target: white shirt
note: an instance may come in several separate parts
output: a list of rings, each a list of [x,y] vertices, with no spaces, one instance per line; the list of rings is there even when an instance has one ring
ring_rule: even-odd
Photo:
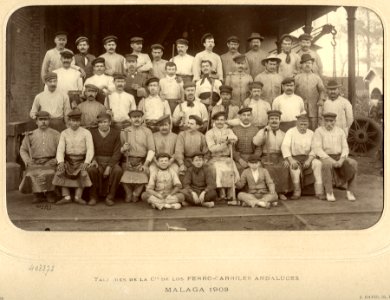
[[[58,78],[57,79],[57,90],[66,94],[70,91],[82,91],[83,86],[83,82],[79,72],[74,69],[70,68],[66,69],[62,67],[52,72],[57,73]],[[45,84],[45,90],[47,90],[47,86]]]
[[[196,87],[195,96],[198,97],[199,97],[199,95],[203,93],[210,92],[211,90],[211,84],[208,79],[204,79],[203,83],[202,82],[203,79],[201,79],[196,82]],[[215,92],[218,94],[220,94],[220,92],[219,88],[222,84],[220,80],[216,79],[215,78],[213,88],[213,92]]]
[[[153,96],[149,95],[148,97],[141,100],[139,104],[138,109],[143,111],[144,113],[144,119],[147,120],[156,120],[163,116],[167,114],[171,115],[171,112],[170,107],[168,102],[169,101],[163,100],[158,96]]]
[[[250,169],[255,182],[257,182],[259,177],[259,172],[258,167],[257,169],[253,171],[254,170]]]
[[[336,99],[332,101],[328,98],[324,103],[323,112],[332,112],[337,114],[336,121],[336,126],[337,126],[343,129],[347,137],[348,135],[348,131],[354,120],[352,106],[350,102],[346,99],[340,96]]]
[[[257,100],[248,98],[244,101],[244,107],[248,107],[252,108],[253,122],[252,120],[253,125],[263,127],[261,126],[266,126],[268,122],[268,118],[267,111],[271,110],[271,105],[266,101],[261,99]]]
[[[175,63],[177,67],[177,74],[182,75],[189,75],[189,76],[193,75],[192,66],[193,68],[194,57],[190,55],[186,54],[184,55],[178,55],[174,57],[174,58],[169,61],[171,61]]]
[[[92,84],[96,86],[100,89],[104,89],[103,88],[110,90],[108,91],[115,91],[115,86],[113,81],[113,77],[105,74],[99,75],[96,74],[90,77],[91,78],[86,79],[84,86],[84,91],[85,89],[85,85],[90,84]]]
[[[303,134],[298,131],[297,127],[293,127],[288,130],[287,131],[283,140],[281,148],[284,159],[285,158],[298,155],[315,155],[311,148],[312,141],[314,133],[313,131],[309,129]]]
[[[215,71],[216,71],[217,75],[220,80],[223,80],[223,73],[222,62],[220,56],[213,52],[211,52],[204,50],[204,51],[197,53],[194,59],[192,71],[193,69],[194,79],[195,80],[199,80],[201,76],[201,62],[204,60],[208,60],[212,62],[212,64],[211,69]]]
[[[180,112],[184,112],[185,116],[184,117],[183,125],[186,126],[188,123],[190,114],[191,115],[195,115],[200,117],[204,122],[208,120],[208,113],[207,109],[205,105],[199,101],[194,101],[194,106],[190,107],[188,106],[186,101],[182,103],[176,106],[176,107],[173,114],[173,118],[174,122],[177,122],[180,117]]]
[[[182,98],[183,90],[183,82],[178,83],[176,79],[176,76],[170,77],[171,76],[167,76],[159,80],[160,88],[160,96],[165,99],[180,99]]]
[[[153,67],[153,65],[150,58],[148,54],[144,53],[132,53],[136,55],[137,55],[137,63],[138,71],[141,72],[146,72],[152,69]],[[138,66],[142,66],[140,67]]]
[[[111,110],[113,114],[112,118],[114,122],[122,122],[129,119],[128,113],[133,110],[136,110],[136,105],[134,97],[130,94],[124,91],[119,93],[115,91],[108,96],[110,101],[110,107],[108,107],[108,103],[106,98],[105,105],[106,107]]]
[[[297,95],[294,94],[290,95],[283,94],[275,98],[272,104],[272,109],[281,111],[282,113],[281,118],[281,122],[288,122],[296,120],[296,116],[299,115],[305,111],[303,99]]]

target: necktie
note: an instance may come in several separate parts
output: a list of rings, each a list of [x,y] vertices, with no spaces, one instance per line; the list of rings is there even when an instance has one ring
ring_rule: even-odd
[[[286,58],[285,62],[288,64],[290,64],[291,61],[290,52],[287,52],[286,54]]]

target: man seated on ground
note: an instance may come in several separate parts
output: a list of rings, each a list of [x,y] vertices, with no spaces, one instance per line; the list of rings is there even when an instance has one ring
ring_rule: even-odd
[[[110,206],[114,205],[115,194],[120,182],[121,177],[123,172],[119,164],[121,158],[121,154],[120,150],[121,146],[120,137],[120,131],[114,128],[110,128],[111,122],[111,115],[107,113],[102,113],[97,116],[98,128],[91,129],[91,133],[93,139],[95,156],[90,166],[87,170],[92,182],[92,186],[90,189],[90,197],[88,205],[96,205],[99,196],[105,197],[105,201],[106,205]]]
[[[277,204],[278,196],[275,190],[275,185],[270,175],[266,169],[261,166],[260,158],[256,155],[251,155],[248,159],[248,165],[249,167],[245,169],[241,175],[240,179],[236,185],[238,189],[243,189],[246,185],[248,190],[239,192],[237,196],[238,200],[243,202],[243,206],[257,207],[269,208],[273,205],[276,206]]]
[[[80,109],[76,108],[68,114],[69,122],[69,127],[61,133],[56,155],[58,164],[57,171],[53,180],[53,185],[61,186],[62,194],[63,198],[55,203],[58,204],[66,204],[72,202],[69,188],[75,188],[74,202],[84,205],[87,203],[82,197],[83,189],[92,185],[92,183],[87,172],[87,170],[94,156],[94,147],[91,133],[87,129],[80,127],[81,119],[81,114]]]
[[[184,200],[184,195],[179,192],[182,186],[177,174],[173,169],[169,168],[171,156],[166,153],[160,153],[156,155],[157,164],[157,168],[150,173],[150,177],[148,185],[146,186],[146,190],[141,197],[143,201],[147,201],[152,207],[161,210],[165,208],[181,209],[181,204]]]
[[[257,133],[253,138],[254,145],[262,147],[262,154],[261,161],[270,174],[275,184],[278,195],[280,200],[287,200],[286,193],[291,191],[289,169],[288,170],[289,165],[287,161],[283,159],[281,147],[285,134],[279,127],[280,122],[281,112],[276,110],[271,110],[267,112],[268,116],[268,125]]]
[[[312,143],[312,147],[315,154],[321,159],[322,165],[322,178],[325,189],[326,197],[327,201],[336,201],[333,191],[333,182],[336,187],[342,187],[346,185],[346,196],[349,201],[355,201],[356,199],[353,192],[357,170],[357,163],[355,160],[348,157],[349,151],[347,141],[344,130],[336,126],[335,126],[337,114],[329,112],[323,114],[324,125],[316,129]]]
[[[86,100],[78,105],[78,109],[82,112],[81,119],[81,126],[87,129],[97,127],[97,116],[102,113],[106,112],[105,106],[96,100],[96,98],[98,91],[98,87],[92,84],[87,84],[85,87],[85,93]]]
[[[324,198],[321,171],[321,162],[316,158],[311,146],[314,132],[308,129],[309,123],[309,116],[305,113],[297,116],[297,125],[287,131],[283,140],[281,148],[284,159],[288,160],[290,168],[290,175],[292,179],[294,192],[290,199],[299,199],[301,195],[301,187],[304,187],[314,183],[315,193],[318,198],[323,200]]]
[[[186,203],[193,205],[201,206],[210,208],[214,206],[214,202],[217,197],[217,191],[216,193],[215,183],[212,176],[210,176],[209,169],[204,164],[205,162],[203,153],[199,152],[193,152],[191,160],[191,165],[186,171],[183,180],[183,189],[180,193],[184,194]]]
[[[20,185],[19,190],[23,193],[33,193],[34,195],[33,203],[41,202],[46,200],[50,203],[55,202],[54,186],[51,184],[55,173],[57,162],[55,158],[60,135],[59,132],[49,127],[50,121],[50,114],[45,111],[40,111],[36,113],[36,123],[38,128],[31,132],[27,132],[22,142],[20,150],[20,155],[26,167],[26,173]]]

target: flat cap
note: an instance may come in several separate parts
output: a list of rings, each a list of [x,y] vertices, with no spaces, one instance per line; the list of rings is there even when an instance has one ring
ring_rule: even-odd
[[[303,34],[302,33],[299,37],[299,40],[312,40],[312,36],[310,34],[306,33]]]
[[[53,72],[51,72],[47,73],[44,77],[44,80],[45,82],[52,79],[57,79],[58,77],[57,73]]]
[[[261,81],[257,81],[253,82],[250,86],[250,88],[251,90],[255,88],[256,89],[262,89],[264,85]]]
[[[201,41],[202,45],[204,43],[206,39],[212,39],[214,38],[212,34],[210,33],[206,33],[201,37]]]
[[[296,119],[299,120],[308,120],[309,118],[308,114],[305,112],[302,113],[296,116]]]
[[[251,33],[251,34],[247,39],[247,41],[250,41],[254,39],[259,39],[261,41],[265,40],[263,39],[265,38],[258,33]]]
[[[143,116],[144,114],[142,110],[133,110],[128,113],[129,117]]]
[[[156,157],[157,160],[161,158],[166,158],[170,159],[171,157],[171,155],[167,153],[163,152],[159,153],[158,154],[157,152]]]
[[[221,112],[218,112],[214,114],[213,114],[212,118],[213,120],[217,120],[219,117],[224,116],[222,117],[226,118],[226,115],[224,111],[219,111]]]
[[[121,73],[114,73],[113,75],[113,79],[115,80],[120,79],[126,79],[126,75]]]
[[[256,163],[260,161],[260,157],[259,156],[255,154],[251,154],[248,158],[248,162],[251,163]]]
[[[64,36],[68,36],[68,33],[65,31],[61,31],[63,30],[55,32],[54,36],[57,37],[58,36],[62,36],[60,35]]]
[[[185,89],[192,87],[196,88],[196,83],[192,81],[188,81],[190,82],[185,82],[183,86],[184,90]]]
[[[157,120],[156,124],[159,125],[165,124],[166,123],[170,123],[170,115],[166,114],[162,116],[158,119]]]
[[[241,108],[238,112],[238,114],[241,114],[245,112],[252,112],[252,108],[250,107],[245,107]]]
[[[280,63],[281,61],[281,59],[274,54],[270,54],[270,55],[261,61],[262,65],[265,65],[266,62],[271,61],[277,61],[275,62]]]
[[[49,119],[51,117],[49,113],[46,111],[40,111],[35,114],[36,118],[42,118]]]
[[[204,157],[204,153],[198,151],[194,153],[191,155],[192,160],[193,159],[196,157],[202,157],[203,158]]]
[[[147,87],[150,83],[157,82],[158,83],[159,82],[159,78],[155,77],[152,77],[148,79],[145,84],[146,84]]]
[[[246,56],[242,54],[235,56],[233,59],[234,62],[238,63],[242,62],[241,63],[246,61]]]
[[[85,87],[85,89],[92,90],[90,89],[97,91],[100,89],[95,85],[93,84],[86,84]]]
[[[157,43],[157,44],[150,45],[152,46],[149,48],[154,49],[159,49],[164,50],[164,47],[160,44]]]
[[[108,43],[112,41],[116,42],[118,39],[116,36],[112,35],[107,35],[109,36],[104,37],[102,41],[103,41],[103,45],[104,44]]]
[[[74,53],[70,50],[64,50],[60,52],[60,55],[65,58],[70,58],[74,56]]]
[[[294,37],[292,35],[288,34],[284,34],[280,37],[279,42],[281,42],[286,39],[290,39],[292,42],[294,39]]]
[[[76,118],[76,119],[81,117],[82,113],[78,108],[74,108],[67,116],[70,118]]]
[[[315,59],[311,57],[311,55],[307,53],[304,54],[302,54],[300,62],[300,64],[302,64],[306,62],[311,60],[313,63]]]
[[[240,42],[238,37],[236,36],[230,36],[229,38],[228,36],[227,42],[233,42],[231,41],[239,43]]]
[[[332,112],[326,112],[322,114],[323,118],[326,119],[335,119],[337,116],[337,114]]]
[[[88,44],[89,40],[88,38],[84,36],[82,36],[78,37],[75,41],[76,46],[81,42],[82,42],[86,41]]]
[[[98,121],[107,120],[111,120],[112,118],[110,114],[106,112],[102,112],[98,114],[97,119]]]
[[[271,110],[267,111],[268,118],[269,117],[274,116],[278,116],[280,119],[280,117],[282,113],[281,111],[277,110]]]
[[[206,99],[210,98],[210,92],[204,92],[200,94],[199,95],[198,97],[202,100],[206,100]],[[219,98],[220,100],[220,95],[216,92],[213,91],[212,96],[212,102],[218,102]]]
[[[284,79],[281,84],[284,85],[282,84],[287,84],[292,82],[295,83],[295,81],[294,77],[288,77]]]
[[[176,40],[176,45],[181,44],[188,45],[189,43],[187,39],[181,38]]]
[[[137,61],[138,57],[138,55],[130,53],[128,54],[126,54],[125,57],[127,61]]]
[[[327,89],[333,89],[341,87],[342,85],[338,83],[338,82],[334,80],[330,80],[330,82],[329,80],[326,86]]]
[[[196,124],[200,126],[203,125],[203,120],[201,119],[202,118],[196,115],[191,115],[190,114],[189,119],[192,119],[196,121]]]
[[[231,95],[233,88],[230,86],[226,85],[222,85],[219,87],[220,93],[230,93]]]
[[[133,37],[130,39],[130,43],[143,43],[144,39],[141,37],[136,37],[138,36],[134,37]]]
[[[98,63],[102,63],[105,64],[105,59],[102,57],[98,57],[91,61],[92,66],[94,66]]]

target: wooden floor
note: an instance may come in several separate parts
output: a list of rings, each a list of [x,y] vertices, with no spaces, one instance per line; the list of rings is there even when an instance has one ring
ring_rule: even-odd
[[[117,199],[115,206],[109,207],[102,202],[92,207],[79,205],[74,203],[61,206],[46,203],[40,204],[31,204],[32,196],[20,194],[17,190],[7,194],[7,208],[10,219],[18,227],[27,230],[76,231],[155,231],[169,230],[168,226],[194,231],[209,230],[325,230],[364,229],[372,226],[380,219],[383,208],[383,176],[364,173],[358,176],[356,193],[357,201],[351,202],[345,199],[345,191],[335,190],[336,202],[321,201],[311,196],[305,196],[298,200],[291,200],[280,202],[279,206],[270,209],[239,207],[231,207],[224,203],[218,203],[215,208],[187,207],[177,210],[166,210],[160,211],[152,209],[144,202],[125,204],[122,199]]]

